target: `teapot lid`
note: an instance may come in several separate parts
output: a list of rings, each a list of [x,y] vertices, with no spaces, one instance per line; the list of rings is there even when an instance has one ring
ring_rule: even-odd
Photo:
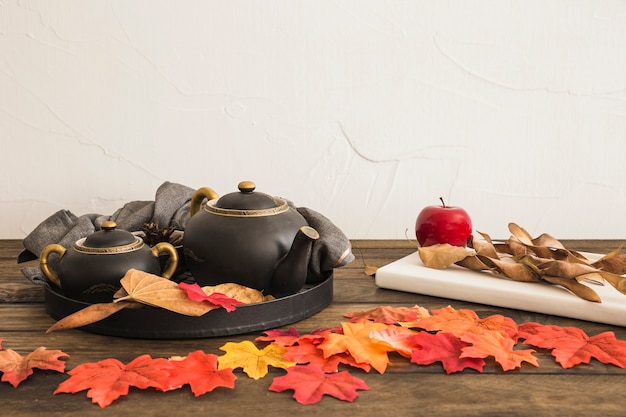
[[[108,252],[122,252],[135,250],[143,246],[143,240],[129,232],[121,229],[116,229],[117,225],[114,221],[104,221],[101,226],[101,230],[93,233],[87,237],[76,242],[75,249],[88,252],[100,252],[105,249]]]
[[[260,192],[255,192],[256,184],[251,181],[243,181],[238,184],[239,192],[234,192],[224,195],[215,202],[214,207],[221,209],[238,210],[259,210],[274,209],[284,205],[285,201]]]

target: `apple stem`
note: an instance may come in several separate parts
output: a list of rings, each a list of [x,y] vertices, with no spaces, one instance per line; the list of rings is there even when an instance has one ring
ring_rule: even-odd
[[[446,205],[442,197],[439,198],[442,203],[443,208],[446,208]]]

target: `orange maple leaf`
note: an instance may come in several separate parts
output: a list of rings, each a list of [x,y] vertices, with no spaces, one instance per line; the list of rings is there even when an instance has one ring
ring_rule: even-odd
[[[344,352],[325,357],[323,350],[318,348],[318,342],[314,339],[302,338],[297,344],[287,347],[287,351],[284,356],[288,360],[292,361],[300,365],[305,364],[314,365],[319,367],[325,372],[337,372],[340,364],[344,364],[350,366],[359,368],[369,372],[371,368],[369,364],[363,363],[357,363],[352,356]]]
[[[33,368],[44,370],[53,370],[59,372],[65,372],[65,362],[69,359],[69,355],[59,350],[48,350],[44,347],[39,347],[34,351],[23,357],[12,349],[0,350],[0,371],[3,375],[1,380],[4,382],[9,382],[13,387],[17,387],[20,383],[33,374]]]
[[[169,383],[169,389],[175,389],[187,384],[189,384],[194,395],[199,396],[211,391],[218,387],[234,388],[234,384],[236,377],[230,368],[218,370],[218,359],[217,355],[211,354],[205,354],[203,351],[199,350],[189,353],[185,358],[170,358],[170,362],[173,366],[173,369],[169,371],[171,376]]]
[[[552,349],[551,353],[563,368],[569,368],[582,363],[589,363],[592,357],[605,364],[611,364],[622,368],[626,367],[626,341],[616,339],[614,332],[604,332],[594,336],[589,336],[581,329],[574,327],[562,327],[554,325],[543,325],[533,322],[521,324],[518,336],[527,344],[541,348]]]
[[[325,339],[318,347],[324,351],[324,356],[328,357],[335,354],[346,352],[353,356],[357,363],[368,363],[380,373],[384,373],[389,362],[388,353],[394,349],[383,344],[373,342],[369,335],[373,331],[382,330],[386,329],[388,325],[381,323],[377,323],[363,320],[356,322],[342,322],[343,334],[332,333],[327,335]]]
[[[522,362],[527,362],[537,367],[539,366],[537,358],[532,355],[535,351],[531,349],[523,350],[514,350],[515,340],[509,337],[505,337],[499,331],[486,331],[481,334],[467,333],[461,337],[461,340],[472,345],[463,347],[460,358],[485,358],[491,355],[499,363],[504,371],[511,370],[520,367]]]
[[[288,361],[284,356],[287,350],[286,347],[270,344],[261,350],[256,347],[253,342],[247,340],[237,343],[233,342],[229,342],[219,348],[227,353],[219,357],[219,369],[231,368],[234,369],[241,368],[250,378],[259,379],[268,374],[268,366],[284,369],[295,365],[295,362]]]
[[[411,357],[414,346],[411,340],[411,336],[415,335],[417,332],[401,327],[396,326],[392,327],[391,326],[382,330],[375,330],[370,332],[370,337],[373,343],[383,344],[403,356],[409,358]]]
[[[351,375],[346,371],[335,373],[327,373],[315,366],[310,365],[308,366],[295,366],[287,369],[286,375],[275,378],[269,388],[270,391],[281,392],[287,390],[294,390],[293,398],[300,404],[313,404],[319,402],[324,395],[330,395],[341,400],[352,402],[358,395],[357,390],[370,390],[364,381]]]
[[[492,315],[483,319],[478,316],[475,311],[467,309],[456,310],[449,306],[448,307],[436,310],[432,310],[432,316],[424,318],[412,323],[412,326],[424,329],[430,331],[445,331],[453,333],[455,336],[460,337],[467,333],[481,334],[491,331],[496,331],[507,337],[513,337],[517,334],[518,326],[511,318],[500,315]]]
[[[71,377],[59,385],[53,394],[64,393],[74,393],[88,389],[87,397],[91,398],[93,403],[98,404],[102,408],[106,407],[121,396],[127,395],[131,386],[142,389],[150,387],[162,390],[169,389],[170,372],[173,367],[168,359],[160,358],[153,359],[149,355],[144,354],[125,364],[116,359],[112,358],[93,363],[84,363],[67,372]]]
[[[417,306],[411,307],[402,307],[380,306],[370,310],[348,313],[343,316],[349,318],[348,322],[355,322],[364,319],[386,324],[396,324],[400,322],[411,322],[430,315],[425,308]]]

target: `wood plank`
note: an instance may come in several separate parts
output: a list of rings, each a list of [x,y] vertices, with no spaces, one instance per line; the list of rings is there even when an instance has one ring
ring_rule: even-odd
[[[72,413],[86,417],[93,416],[123,415],[144,416],[201,415],[240,416],[252,413],[259,416],[280,416],[287,415],[310,416],[329,415],[364,416],[406,415],[449,416],[453,415],[474,416],[585,416],[622,417],[626,406],[626,399],[623,395],[626,385],[626,379],[620,375],[493,375],[465,374],[445,376],[434,374],[394,374],[393,376],[356,372],[352,373],[366,382],[371,390],[361,392],[352,404],[326,396],[315,406],[301,406],[291,398],[292,392],[275,393],[268,390],[274,376],[283,375],[277,371],[260,380],[253,380],[238,372],[234,390],[220,389],[196,398],[187,387],[164,393],[150,389],[144,390],[131,389],[129,395],[121,398],[104,410],[91,403],[84,391],[76,394],[51,394],[66,376],[45,372],[36,374],[36,383],[25,383],[16,390],[6,383],[0,384],[3,412],[11,416],[45,415],[62,417]]]

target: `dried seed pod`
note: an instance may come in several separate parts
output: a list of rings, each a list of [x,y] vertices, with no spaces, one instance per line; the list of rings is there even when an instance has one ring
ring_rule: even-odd
[[[559,285],[567,289],[579,297],[585,300],[593,302],[601,303],[601,300],[599,296],[594,290],[587,286],[573,279],[543,275],[542,279],[551,284],[555,285]]]
[[[560,277],[570,279],[574,279],[579,276],[595,272],[597,272],[597,269],[591,266],[581,263],[575,263],[564,261],[552,260],[538,265],[537,266],[541,271],[543,276],[544,275]]]
[[[482,256],[477,256],[480,260],[491,268],[495,272],[505,276],[515,281],[526,282],[541,282],[541,281],[534,267],[523,263],[513,262],[509,262]]]

